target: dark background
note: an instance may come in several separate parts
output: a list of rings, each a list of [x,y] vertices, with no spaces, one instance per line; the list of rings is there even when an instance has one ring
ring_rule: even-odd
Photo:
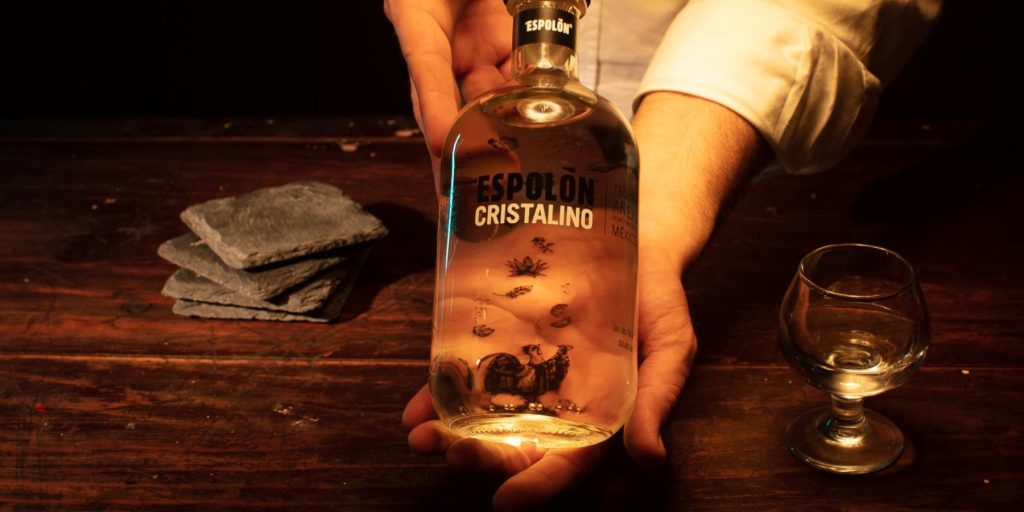
[[[267,5],[214,2],[138,2],[122,5],[88,3],[6,6],[0,14],[0,118],[36,117],[331,115],[393,115],[410,114],[407,76],[395,35],[383,14],[381,0],[352,0],[328,2],[290,2]],[[879,116],[920,119],[983,118],[998,116],[1011,85],[997,76],[996,55],[1011,35],[995,28],[1002,8],[993,1],[947,0],[943,15],[928,42],[884,96]],[[1018,54],[1005,62],[1020,61]]]

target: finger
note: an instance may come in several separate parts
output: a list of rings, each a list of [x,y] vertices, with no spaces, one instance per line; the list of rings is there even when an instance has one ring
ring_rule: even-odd
[[[439,155],[448,132],[454,122],[458,111],[459,95],[452,69],[452,51],[449,37],[454,23],[451,7],[442,2],[396,1],[389,2],[388,14],[395,28],[414,88],[421,129],[424,133],[431,154]]]
[[[521,472],[530,466],[531,460],[523,451],[514,446],[508,444],[491,442],[470,438],[464,438],[456,442],[449,447],[446,456],[447,462],[454,468],[465,471],[480,472],[505,477]]]
[[[479,67],[463,76],[461,82],[461,90],[463,98],[468,102],[484,93],[496,88],[506,82],[506,78],[497,67]]]
[[[652,354],[640,367],[637,398],[634,410],[624,427],[624,443],[632,458],[643,467],[652,469],[661,465],[666,457],[666,449],[661,434],[661,427],[671,412],[683,387],[685,380],[685,364],[680,362],[686,358],[684,350],[672,350]]]
[[[497,491],[491,503],[497,511],[518,511],[535,508],[540,505],[551,500],[557,494],[581,481],[600,460],[607,450],[606,442],[597,445],[576,449],[553,450],[548,452],[536,463],[507,480]]]
[[[696,352],[696,339],[694,335],[682,284],[664,284],[679,280],[671,272],[641,273],[639,328],[642,363],[639,368],[637,401],[624,429],[624,442],[629,453],[638,464],[650,468],[660,465],[666,456],[666,450],[659,430],[671,412],[683,387]]]
[[[407,404],[402,415],[402,423],[405,428],[411,429],[422,423],[438,418],[432,402],[428,385],[424,385],[410,400]]]
[[[448,134],[456,119],[459,107],[459,92],[450,69],[450,63],[437,55],[431,54],[406,55],[409,72],[416,88],[419,123],[430,153],[435,158],[440,156]]]
[[[448,428],[442,422],[434,420],[417,426],[409,433],[408,442],[413,452],[419,455],[435,455],[444,453],[449,464],[456,470],[486,473],[504,477],[517,473],[527,468],[533,462],[528,455],[516,447],[507,444],[490,442],[471,438],[463,438]]]
[[[420,106],[419,97],[416,90],[415,84],[410,76],[409,80],[410,84],[410,97],[413,115],[419,129],[422,134],[424,131],[424,125],[420,111]]]
[[[410,93],[412,106],[414,117],[421,133],[425,133],[425,126],[422,120],[420,112],[418,95],[415,86],[410,77]],[[431,170],[434,181],[435,189],[435,194],[440,198],[440,156],[428,150],[431,161]]]
[[[439,420],[435,420],[418,425],[409,433],[408,440],[408,444],[413,453],[424,456],[431,455],[439,455],[447,452],[450,447],[458,441],[460,437],[448,428]]]
[[[467,4],[462,14],[468,24],[472,24],[472,30],[459,30],[453,33],[451,48],[453,52],[453,69],[459,84],[463,100],[468,102],[506,82],[509,74],[501,69],[504,63],[510,61],[512,39],[506,35],[512,30],[512,19],[507,10],[500,3],[492,1],[480,1]]]
[[[504,78],[506,80],[510,79],[511,75],[512,62],[512,58],[510,57],[503,62],[499,67],[500,72]]]

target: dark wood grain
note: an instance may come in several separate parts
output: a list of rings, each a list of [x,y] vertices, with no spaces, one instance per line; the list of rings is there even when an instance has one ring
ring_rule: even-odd
[[[413,137],[419,133],[414,119],[397,117],[368,117],[348,118],[326,117],[263,117],[259,118],[194,118],[66,119],[34,119],[0,120],[0,137],[10,141],[32,142],[83,141],[120,143],[158,140],[164,142],[210,140],[228,141],[277,142],[292,140],[336,142],[385,138],[419,140]]]
[[[7,355],[0,357],[3,397],[0,401],[0,485],[10,503],[88,504],[211,505],[219,507],[324,505],[419,507],[447,475],[441,460],[416,458],[406,451],[398,414],[408,394],[417,388],[427,367],[421,362],[378,363],[324,359]],[[779,366],[698,366],[666,437],[674,455],[657,498],[669,509],[706,507],[736,510],[755,503],[768,508],[853,501],[875,506],[942,506],[952,499],[965,507],[992,508],[1019,498],[1024,445],[991,442],[1015,436],[1020,427],[999,420],[1024,415],[1024,404],[1017,400],[1022,369],[978,368],[969,375],[943,368],[926,368],[906,387],[873,400],[872,405],[898,422],[909,435],[913,449],[897,466],[869,477],[843,478],[808,470],[787,454],[780,437],[788,417],[827,400]],[[597,485],[571,493],[568,498],[586,506],[633,497],[632,488],[610,485],[634,470],[622,466],[599,472]],[[488,494],[480,489],[458,489],[432,505],[483,507]]]
[[[486,508],[495,483],[484,477],[452,473],[440,460],[409,455],[398,417],[406,400],[425,380],[430,333],[436,207],[428,160],[420,138],[395,135],[412,124],[404,119],[253,120],[0,123],[0,241],[0,510],[358,509],[417,510]],[[1024,242],[1019,233],[1024,175],[1001,138],[972,122],[904,123],[877,126],[872,136],[838,168],[816,176],[763,178],[748,186],[685,281],[701,345],[698,363],[666,433],[671,461],[657,473],[640,472],[618,448],[583,487],[567,492],[551,508],[674,510],[883,509],[1017,510],[1024,499],[1021,391],[1024,387]],[[776,308],[801,256],[812,248],[843,240],[890,245],[918,267],[932,318],[932,345],[924,368],[904,387],[868,401],[894,419],[910,437],[911,449],[896,466],[876,475],[850,478],[827,475],[806,468],[786,453],[780,437],[788,418],[827,399],[796,379],[781,358],[775,339]],[[300,179],[317,179],[337,185],[387,223],[393,233],[378,246],[339,323],[330,326],[176,318],[159,289],[174,267],[155,256],[158,243],[186,231],[176,215],[188,204]]]

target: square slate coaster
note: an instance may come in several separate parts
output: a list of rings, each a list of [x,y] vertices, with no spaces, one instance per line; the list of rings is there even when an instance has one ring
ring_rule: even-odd
[[[338,188],[324,183],[309,181],[303,181],[255,191],[244,195],[213,200],[188,207],[181,215],[181,219],[197,235],[229,266],[238,269],[248,269],[377,239],[387,234],[387,230],[381,221],[367,212]]]
[[[322,307],[305,313],[296,313],[238,306],[215,304],[193,301],[185,299],[177,299],[172,309],[173,313],[184,316],[217,319],[259,320],[270,321],[327,323],[333,321],[339,316],[357,280],[361,264],[351,269],[344,280],[336,289],[332,295]]]
[[[227,266],[196,235],[189,233],[163,243],[158,249],[158,254],[164,259],[228,289],[258,300],[267,300],[277,296],[303,282],[327,268],[341,264],[349,257],[348,251],[316,256],[292,263],[279,265],[248,271],[235,269]]]
[[[338,266],[331,269],[269,301],[256,299],[221,286],[186,269],[178,269],[166,282],[161,292],[165,296],[192,301],[296,313],[305,313],[316,309],[324,305],[353,269],[359,266],[369,251],[369,247],[359,246],[358,253]]]

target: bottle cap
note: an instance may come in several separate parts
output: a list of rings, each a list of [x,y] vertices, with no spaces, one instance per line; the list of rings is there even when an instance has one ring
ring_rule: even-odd
[[[590,6],[591,2],[591,0],[585,0],[586,3],[588,7]],[[504,3],[507,5],[511,0],[504,0]]]
[[[587,7],[589,7],[591,3],[591,0],[585,0]],[[504,2],[506,5],[507,6],[512,0],[504,0]]]
[[[529,0],[504,0],[506,8],[510,9],[510,14],[515,14],[511,9],[516,2],[524,2]],[[586,6],[582,10],[579,17],[582,17],[591,4],[591,0],[585,0]],[[567,2],[573,0],[555,0],[558,1]]]

